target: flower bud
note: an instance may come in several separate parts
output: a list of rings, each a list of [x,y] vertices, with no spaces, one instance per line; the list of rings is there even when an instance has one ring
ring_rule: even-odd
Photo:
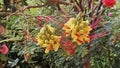
[[[111,17],[113,15],[111,11],[109,14],[108,12],[108,16]]]

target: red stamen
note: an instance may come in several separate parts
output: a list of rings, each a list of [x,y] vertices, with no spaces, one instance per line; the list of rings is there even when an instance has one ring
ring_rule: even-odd
[[[53,50],[53,45],[51,44],[49,49],[52,50]]]
[[[76,40],[80,43],[82,43],[84,42],[78,39]]]
[[[79,37],[84,34],[80,34],[76,33],[75,35],[78,37]]]

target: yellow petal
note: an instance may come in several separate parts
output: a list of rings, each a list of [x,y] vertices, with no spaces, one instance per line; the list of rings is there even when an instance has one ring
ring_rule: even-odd
[[[90,42],[90,38],[87,36],[83,39],[87,42]]]
[[[55,36],[54,34],[54,41],[59,42],[60,42],[60,40],[61,36]]]
[[[39,33],[40,34],[44,34],[45,30],[44,26],[43,29],[42,27]]]
[[[71,29],[69,30],[73,29],[74,25],[75,25],[76,19],[74,18],[70,18],[68,22],[66,23],[65,24],[63,28],[64,30]]]
[[[44,48],[45,47],[49,47],[51,45],[47,44],[44,44],[40,46]]]
[[[40,46],[43,45],[43,40],[39,39],[38,38],[38,43]]]
[[[79,42],[83,42],[84,40],[84,36],[80,36],[80,38],[79,36],[77,41]]]
[[[77,39],[76,32],[77,34],[76,29],[75,27],[72,31],[71,36],[73,39]]]
[[[89,26],[87,26],[83,29],[86,31],[91,31],[93,29]]]
[[[89,25],[89,21],[87,19],[85,22],[86,25]]]
[[[54,44],[54,40],[50,40],[49,42],[50,44]]]
[[[49,25],[47,25],[48,29],[53,33],[55,32],[55,29]]]
[[[70,18],[70,19],[65,25],[69,26],[71,29],[74,27],[76,20],[75,18]]]
[[[59,48],[60,44],[58,43],[56,44],[54,44],[53,47],[54,51],[57,51]]]
[[[81,42],[77,41],[77,44],[79,45],[83,44]]]
[[[45,53],[49,53],[50,49],[49,51],[49,47],[48,47],[45,49]]]
[[[78,38],[75,34],[71,34],[71,37],[74,39],[72,40],[76,40]]]

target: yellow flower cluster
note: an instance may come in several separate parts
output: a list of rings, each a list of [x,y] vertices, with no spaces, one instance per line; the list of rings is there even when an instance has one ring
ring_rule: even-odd
[[[77,42],[78,45],[81,45],[82,43],[89,42],[90,41],[89,34],[92,29],[89,25],[89,21],[88,20],[84,21],[83,20],[82,16],[78,18],[70,18],[68,22],[64,24],[63,30],[64,29],[66,33],[66,36],[72,35],[71,36],[73,40],[73,42]]]
[[[51,50],[57,51],[60,46],[59,42],[60,44],[60,36],[56,36],[55,33],[55,29],[49,25],[44,25],[43,29],[42,27],[41,29],[37,36],[38,45],[39,45],[44,48],[46,48],[45,51],[45,53],[47,53]]]

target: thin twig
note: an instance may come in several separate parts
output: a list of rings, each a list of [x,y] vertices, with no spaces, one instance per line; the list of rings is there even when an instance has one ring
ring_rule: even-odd
[[[24,6],[26,7],[19,11],[21,11],[22,12],[26,10],[27,9],[34,8],[38,8],[48,6],[47,4],[45,4],[43,5],[32,6]]]

